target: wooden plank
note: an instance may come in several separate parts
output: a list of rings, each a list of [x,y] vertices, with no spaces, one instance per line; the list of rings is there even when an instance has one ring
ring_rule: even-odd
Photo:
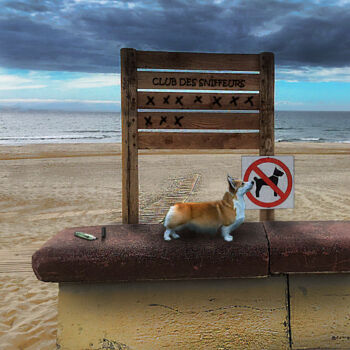
[[[138,109],[188,109],[199,110],[203,109],[208,110],[258,110],[260,107],[260,99],[259,94],[245,93],[230,94],[222,93],[208,93],[158,92],[138,92]]]
[[[275,146],[274,137],[274,86],[275,82],[274,61],[274,57],[273,53],[266,52],[260,54],[260,74],[261,78],[260,83],[260,139],[259,154],[262,156],[269,156],[274,155],[274,144]],[[274,221],[274,210],[269,210],[265,209],[260,211],[260,221]]]
[[[138,129],[216,129],[229,130],[236,129],[259,130],[260,122],[258,113],[247,113],[243,114],[233,113],[221,113],[175,112],[138,112]]]
[[[239,90],[258,91],[260,87],[260,74],[225,74],[221,73],[211,74],[207,73],[169,72],[158,72],[140,71],[138,74],[138,89],[173,89],[196,90]]]
[[[258,133],[183,133],[175,132],[177,133],[165,132],[139,132],[139,149],[259,149],[259,137]]]
[[[259,60],[259,55],[255,54],[236,54],[202,53],[174,52],[141,51],[140,51],[137,51],[137,68],[154,69],[177,69],[200,70],[211,70],[220,71],[224,70],[233,71],[259,71],[260,67]]]
[[[121,107],[122,129],[122,223],[138,223],[139,196],[138,185],[138,153],[137,130],[137,81],[136,58],[136,50],[132,49],[121,49]]]

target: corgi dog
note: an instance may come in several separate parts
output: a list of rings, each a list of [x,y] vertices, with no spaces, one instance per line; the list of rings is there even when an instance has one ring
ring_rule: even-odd
[[[166,215],[164,222],[165,229],[164,236],[164,240],[176,239],[180,237],[175,231],[185,228],[204,233],[211,233],[215,234],[220,227],[221,229],[221,234],[225,241],[232,241],[233,238],[231,232],[241,225],[244,221],[245,217],[245,204],[243,196],[252,189],[254,182],[244,182],[240,180],[234,180],[229,174],[227,177],[228,185],[228,189],[221,200],[207,202],[191,203],[177,203],[171,207]]]

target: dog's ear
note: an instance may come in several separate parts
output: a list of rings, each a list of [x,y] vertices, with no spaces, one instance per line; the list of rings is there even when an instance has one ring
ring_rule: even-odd
[[[229,175],[227,175],[227,179],[230,187],[233,191],[236,191],[237,187],[235,182],[233,178]]]

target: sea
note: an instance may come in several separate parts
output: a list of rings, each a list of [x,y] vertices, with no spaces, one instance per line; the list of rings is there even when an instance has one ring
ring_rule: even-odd
[[[120,112],[75,112],[44,110],[0,110],[0,144],[7,145],[16,145],[44,143],[92,143],[97,142],[108,143],[121,142],[121,119]],[[342,112],[294,111],[276,111],[275,116],[275,142],[319,142],[350,143],[350,112]]]

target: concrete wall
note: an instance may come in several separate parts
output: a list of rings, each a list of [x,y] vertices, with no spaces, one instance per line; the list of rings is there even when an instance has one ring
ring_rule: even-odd
[[[80,285],[74,284],[61,284],[59,296],[59,323],[58,342],[62,349],[153,349],[260,349],[264,348],[277,349],[287,349],[289,345],[286,300],[285,277],[263,279],[244,279],[146,282],[109,284]]]
[[[282,275],[265,278],[208,280],[140,282],[111,284],[79,284],[61,283],[59,293],[58,348],[62,350],[97,349],[254,349],[290,349],[291,343],[293,349],[319,348],[324,349],[350,349],[350,274],[323,274],[321,275]]]
[[[313,275],[293,275],[289,276],[291,315],[291,324],[293,348],[298,349],[312,348],[341,349],[350,349],[350,274],[315,274]]]

